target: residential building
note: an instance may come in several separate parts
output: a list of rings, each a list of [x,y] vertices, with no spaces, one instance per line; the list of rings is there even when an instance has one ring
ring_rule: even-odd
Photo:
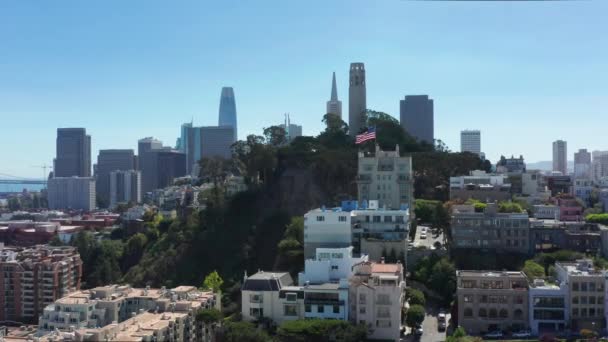
[[[350,281],[350,311],[349,315],[350,321],[356,324],[363,324],[368,327],[368,338],[389,341],[400,341],[400,329],[405,298],[405,284],[404,269],[402,263],[390,264],[382,262],[378,263],[372,262],[364,262],[354,266],[354,274]]]
[[[568,289],[570,326],[571,331],[579,331],[582,329],[590,329],[600,333],[605,327],[605,322],[604,318],[605,310],[605,292],[606,272],[602,270],[596,270],[593,265],[593,261],[585,259],[574,262],[556,262],[555,267],[557,278],[566,285]]]
[[[602,204],[602,207],[604,212],[608,212],[608,189],[601,189],[599,193],[599,200]]]
[[[450,200],[459,199],[463,200],[474,199],[484,202],[491,202],[502,201],[511,199],[511,185],[507,176],[503,174],[489,174],[481,170],[475,170],[470,172],[469,176],[450,177]]]
[[[533,217],[537,219],[546,219],[559,220],[560,214],[560,210],[558,206],[554,205],[542,205],[538,204],[540,205],[533,205]]]
[[[129,170],[127,171],[113,171],[109,173],[110,185],[110,207],[112,208],[116,207],[119,203],[139,203],[142,201],[141,190],[141,171]]]
[[[110,172],[117,171],[136,170],[135,159],[135,155],[133,149],[110,149],[108,150],[100,150],[97,159],[97,163],[95,176],[96,180],[96,194],[102,204],[106,207],[110,204]]]
[[[520,157],[516,158],[512,156],[509,158],[502,156],[501,157],[496,166],[496,173],[526,173],[526,167],[523,156],[520,155]]]
[[[192,286],[180,286],[173,289],[132,288],[128,285],[110,285],[72,293],[46,306],[39,320],[38,335],[43,336],[55,331],[64,332],[72,332],[76,341],[173,341],[180,342],[209,341],[209,337],[204,331],[202,324],[195,321],[195,314],[199,309],[220,308],[221,304],[216,294],[206,291],[200,291]]]
[[[243,176],[236,176],[231,174],[225,179],[225,183],[224,184],[226,193],[229,197],[237,193],[245,191],[249,188],[248,187]]]
[[[366,80],[364,63],[351,63],[349,75],[350,80],[349,81],[349,134],[352,136],[358,135],[365,126],[364,118],[367,109],[366,100]]]
[[[351,212],[342,211],[340,208],[329,209],[322,208],[309,211],[304,216],[304,259],[310,259],[315,257],[317,248],[345,248],[351,246],[352,242],[351,217]]]
[[[563,194],[570,194],[572,191],[572,177],[568,175],[555,174],[551,174],[544,177],[543,182],[547,188],[551,191],[551,196],[557,196]]]
[[[82,262],[75,247],[53,247],[46,245],[39,245],[27,248],[13,247],[6,247],[0,242],[0,269],[4,270],[0,274],[0,321],[34,322],[45,306],[66,295],[79,289],[82,272]]]
[[[559,207],[560,211],[560,221],[581,221],[584,219],[583,214],[584,208],[576,200],[573,196],[569,195],[562,195],[555,198],[555,204]]]
[[[404,130],[411,136],[420,142],[425,142],[434,146],[434,101],[427,95],[406,95],[404,99],[400,101],[400,123]]]
[[[478,334],[500,330],[516,331],[527,328],[529,324],[528,289],[528,282],[524,272],[490,271],[473,271],[459,270],[456,272],[457,278],[457,297],[458,319],[457,324],[465,329],[468,334]]]
[[[597,181],[603,178],[608,177],[608,151],[593,151],[592,154],[593,160],[591,165],[591,169],[592,177],[595,181]]]
[[[591,153],[588,152],[587,149],[579,149],[579,151],[574,154],[574,178],[577,179],[581,178],[584,179],[591,179],[592,176],[591,171]]]
[[[362,206],[355,210],[351,211],[352,233],[352,245],[354,246],[355,252],[368,255],[371,260],[379,260],[384,257],[388,257],[400,260],[406,264],[410,218],[410,214],[409,209],[389,210],[379,208],[376,201],[369,201],[367,208],[365,201]]]
[[[545,334],[563,334],[569,325],[570,319],[570,299],[567,285],[559,280],[555,283],[548,282],[542,279],[535,279],[530,283],[528,292],[529,294],[529,324],[532,334],[539,336]]]
[[[70,177],[74,176],[81,177],[91,177],[91,137],[86,132],[86,128],[58,128],[56,142],[56,157],[54,160],[54,166],[53,177]]]
[[[338,283],[308,284],[301,286],[294,286],[289,273],[275,273],[261,271],[251,276],[245,275],[241,294],[242,302],[242,316],[244,321],[255,321],[264,317],[270,319],[277,325],[288,320],[311,318],[348,320],[349,299],[348,295],[349,289],[347,280],[343,279]]]
[[[410,156],[400,156],[398,144],[394,151],[382,151],[377,144],[376,149],[374,154],[365,154],[359,151],[358,158],[358,173],[357,177],[358,199],[360,203],[365,201],[376,200],[380,203],[378,207],[392,209],[413,208],[413,183],[412,160]]]
[[[470,152],[481,156],[481,135],[479,130],[463,130],[460,135],[461,147],[461,152]]]
[[[353,246],[342,248],[317,248],[315,258],[305,260],[304,271],[299,273],[298,278],[298,283],[301,287],[307,283],[310,284],[336,283],[343,279],[349,279],[353,274],[353,267],[358,264],[368,261],[368,256],[364,254],[359,257],[353,257]]]
[[[558,140],[553,142],[553,171],[559,172],[563,175],[568,175],[567,164],[567,142],[562,140]]]
[[[49,179],[47,185],[47,192],[49,209],[71,209],[89,211],[95,209],[96,205],[95,179],[91,177],[74,177],[57,177]]]
[[[541,172],[538,170],[527,170],[521,174],[522,188],[521,194],[525,196],[533,197],[537,197],[546,192],[548,190],[543,185],[543,178]]]
[[[231,144],[237,141],[237,115],[234,91],[232,87],[223,87],[221,93],[219,111],[219,115],[218,126],[227,126],[232,128],[232,135]]]
[[[332,83],[331,96],[329,101],[327,101],[326,108],[326,113],[330,113],[335,114],[342,118],[342,102],[338,100],[338,98],[336,80],[335,72],[333,72],[332,79]]]
[[[522,253],[529,253],[529,219],[527,213],[497,213],[497,204],[487,204],[486,210],[482,213],[472,212],[468,210],[464,213],[454,209],[451,221],[451,229],[453,244],[453,248],[460,249],[484,249]]]
[[[287,142],[291,142],[292,141],[296,138],[300,136],[302,136],[302,126],[300,125],[292,124],[291,125],[289,113],[285,114],[285,123],[278,126],[282,128],[285,130]]]
[[[604,245],[606,244],[605,240],[608,239],[608,232],[605,232],[605,227],[595,224],[586,224],[583,222],[568,222],[551,219],[530,219],[530,245],[532,253],[547,252],[563,249],[586,253],[594,254],[603,253]]]
[[[575,177],[573,184],[573,192],[574,196],[582,201],[587,205],[591,205],[590,204],[591,195],[595,187],[593,180],[589,179],[580,178],[576,179]]]

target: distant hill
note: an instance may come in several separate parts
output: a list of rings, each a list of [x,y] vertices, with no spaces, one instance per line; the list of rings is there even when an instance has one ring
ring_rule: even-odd
[[[526,162],[526,169],[531,170],[552,171],[552,167],[553,167],[552,161],[540,161],[536,162]],[[574,167],[574,161],[568,161],[568,171],[573,171]]]

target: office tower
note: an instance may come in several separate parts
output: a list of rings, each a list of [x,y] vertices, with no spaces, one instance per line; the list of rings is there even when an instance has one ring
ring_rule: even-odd
[[[95,187],[95,179],[92,177],[77,177],[56,177],[48,180],[48,201],[49,209],[69,209],[91,211],[95,209],[96,194]]]
[[[101,203],[107,206],[110,202],[110,172],[115,171],[136,170],[134,150],[130,149],[110,149],[106,150],[100,150],[97,160],[96,175],[96,193]]]
[[[237,116],[235,100],[234,92],[232,87],[223,87],[221,93],[220,103],[219,110],[219,117],[218,126],[229,126],[233,128],[233,132],[232,143],[237,141]]]
[[[154,190],[166,187],[172,184],[175,178],[186,176],[186,154],[168,147],[164,147],[160,141],[149,137],[139,140],[138,144],[139,148],[139,154],[138,158],[141,174],[141,188],[143,193],[150,192]]]
[[[367,108],[366,103],[366,89],[365,70],[364,63],[351,63],[350,67],[349,94],[349,134],[352,136],[359,134],[360,130],[365,127],[365,113]]]
[[[36,321],[43,311],[44,307],[69,294],[80,289],[80,280],[82,273],[82,262],[76,248],[67,246],[55,247],[44,245],[37,245],[33,247],[7,247],[0,245],[0,290],[0,321],[7,321],[28,322]]]
[[[434,145],[434,104],[432,99],[429,99],[428,95],[406,95],[404,100],[400,100],[400,121],[401,125],[407,133],[421,142],[423,141]]]
[[[553,143],[553,171],[557,171],[562,173],[563,175],[567,175],[567,142],[562,140],[558,140]]]
[[[91,177],[91,138],[86,132],[86,128],[58,128],[56,142],[56,157],[54,161],[54,177],[70,177],[74,176],[83,177]]]
[[[286,134],[286,138],[288,142],[290,142],[297,137],[302,136],[302,127],[301,125],[291,124],[289,114],[285,114],[285,121],[284,123],[279,125],[279,127],[283,128],[285,130]]]
[[[461,133],[461,152],[469,152],[474,153],[481,156],[481,151],[480,144],[481,140],[480,135],[480,130],[462,130]]]
[[[186,170],[188,174],[191,174],[193,167],[200,159],[201,155],[201,151],[200,128],[194,127],[192,123],[184,123],[181,127],[181,136],[179,142],[178,150],[186,154]]]
[[[358,172],[357,181],[359,202],[373,200],[377,200],[380,207],[390,209],[401,209],[404,205],[409,208],[413,208],[413,184],[412,161],[410,156],[400,156],[398,145],[395,151],[381,151],[377,144],[375,154],[371,155],[364,155],[361,151],[358,156]]]
[[[161,141],[153,138],[154,137],[145,137],[147,138],[140,139],[138,142],[138,158],[136,159],[140,160],[143,153],[153,150],[160,149],[164,148],[163,147],[163,145]]]
[[[133,170],[121,171],[111,171],[109,175],[110,191],[110,207],[113,208],[120,203],[127,203],[131,202],[136,203],[141,203],[141,172]]]
[[[231,146],[234,142],[233,135],[234,137],[234,128],[230,126],[208,126],[204,127],[200,127],[201,153],[201,158],[212,157],[221,157],[227,159],[231,158]]]
[[[332,83],[331,96],[330,100],[326,103],[326,113],[330,113],[335,114],[341,117],[342,119],[342,102],[338,100],[336,80],[335,73],[334,71],[332,78]]]
[[[579,151],[574,154],[574,177],[577,179],[591,179],[591,154],[585,149],[579,149]]]

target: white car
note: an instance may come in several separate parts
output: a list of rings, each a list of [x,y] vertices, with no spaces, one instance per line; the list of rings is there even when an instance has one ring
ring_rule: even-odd
[[[485,338],[492,338],[490,339],[498,338],[502,338],[503,336],[502,332],[500,331],[492,331],[494,332],[490,332],[484,335]]]
[[[529,331],[524,330],[522,331],[514,332],[512,335],[512,337],[517,338],[530,338],[531,336],[531,332]]]
[[[414,330],[414,334],[418,336],[424,335],[423,334],[423,329],[421,325],[419,326],[417,326]]]
[[[427,228],[426,227],[422,227],[421,229],[421,233],[426,233],[427,232]]]
[[[427,238],[427,234],[425,233],[421,233],[420,235],[420,239],[426,239]]]

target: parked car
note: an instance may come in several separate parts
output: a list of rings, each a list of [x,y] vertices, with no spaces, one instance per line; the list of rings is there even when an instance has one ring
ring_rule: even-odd
[[[492,331],[494,332],[489,332],[483,336],[486,338],[495,339],[501,338],[503,337],[503,333],[500,331]]]
[[[423,335],[423,329],[421,325],[417,326],[414,330],[414,334],[417,336],[419,336]]]
[[[440,331],[444,331],[447,327],[446,316],[445,312],[441,311],[440,311],[437,318],[438,322],[438,330]]]
[[[421,233],[420,235],[420,239],[426,239],[427,238],[427,234],[425,233]]]
[[[523,331],[514,332],[512,335],[512,337],[517,338],[530,338],[531,336],[531,332],[527,330],[521,330]]]

